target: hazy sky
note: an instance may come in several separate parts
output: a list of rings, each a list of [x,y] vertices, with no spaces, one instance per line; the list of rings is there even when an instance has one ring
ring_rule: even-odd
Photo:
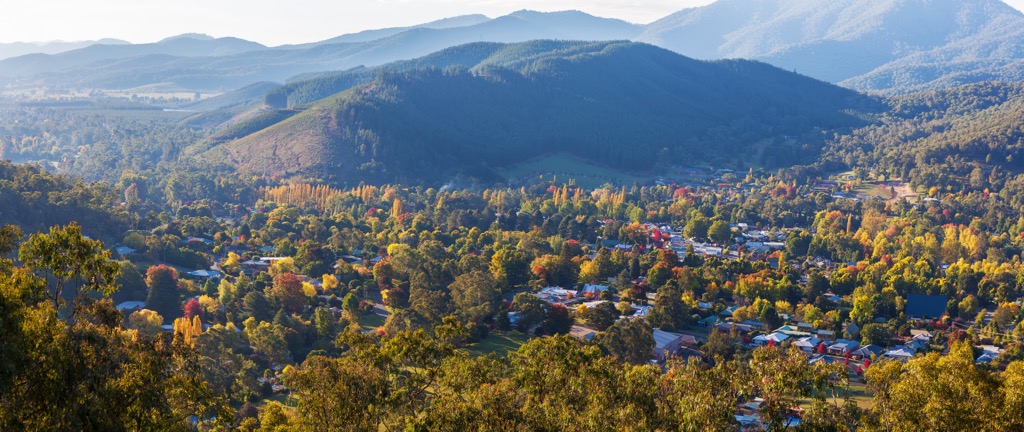
[[[170,36],[188,32],[206,33],[215,36],[235,36],[271,45],[317,41],[343,34],[367,29],[411,25],[451,16],[478,13],[493,17],[522,9],[549,11],[577,9],[599,16],[618,18],[637,23],[647,23],[683,8],[708,4],[714,0],[1,0],[0,0],[0,42],[96,39],[110,37],[136,42],[151,42]],[[1024,0],[1004,0],[1018,9],[1024,10]]]

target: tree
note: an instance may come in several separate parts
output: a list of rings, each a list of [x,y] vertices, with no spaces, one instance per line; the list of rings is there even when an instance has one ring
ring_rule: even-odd
[[[642,319],[624,319],[618,321],[596,336],[595,340],[602,349],[618,360],[634,364],[642,364],[648,361],[654,353],[655,342],[653,336],[653,329]]]
[[[147,307],[159,313],[165,317],[174,317],[178,316],[181,306],[178,293],[177,272],[172,268],[163,264],[149,267],[146,273],[146,284],[149,289],[149,293],[146,301]]]
[[[183,317],[190,320],[194,317],[201,315],[203,311],[201,306],[199,302],[196,298],[190,298],[185,304],[183,308]]]
[[[512,309],[520,314],[516,324],[517,328],[522,331],[526,331],[535,325],[541,323],[546,314],[546,303],[530,293],[519,293],[513,298]]]
[[[976,430],[979,425],[987,425],[985,429],[1002,430],[997,422],[1001,415],[1000,411],[1002,395],[998,381],[995,376],[975,365],[973,352],[969,343],[956,343],[951,346],[948,356],[932,353],[903,362],[880,362],[871,366],[866,373],[867,386],[875,395],[873,412],[877,417],[881,427],[895,432],[925,430],[962,431]]]
[[[721,220],[715,220],[709,227],[707,233],[707,237],[713,242],[717,244],[728,244],[732,236],[731,228],[729,226],[728,222]]]
[[[700,241],[706,240],[710,228],[712,224],[710,220],[700,214],[691,218],[684,227],[684,236]]]
[[[385,371],[369,363],[365,363],[350,357],[334,359],[318,356],[311,356],[299,368],[291,369],[284,379],[288,386],[295,389],[294,395],[298,401],[297,410],[299,421],[309,431],[352,431],[377,429],[381,418],[388,408],[388,395],[390,384]]]
[[[879,345],[884,347],[889,346],[891,336],[888,327],[884,324],[870,323],[867,324],[861,329],[860,334],[862,339],[861,344],[866,345],[870,344]]]
[[[287,363],[291,358],[287,341],[285,337],[285,328],[278,323],[261,322],[257,323],[255,319],[249,317],[244,324],[244,332],[254,350],[265,358],[272,364],[282,365]]]
[[[70,225],[59,227],[51,227],[48,234],[40,233],[32,234],[26,242],[21,245],[18,257],[25,267],[37,275],[46,279],[51,289],[48,296],[58,310],[67,305],[65,289],[74,290],[69,293],[73,302],[78,302],[81,294],[92,292],[97,292],[108,296],[117,290],[116,279],[120,271],[120,266],[112,260],[110,251],[106,250],[101,242],[87,238],[81,234],[81,227],[73,221]],[[68,308],[68,319],[73,319],[76,306],[72,303]],[[6,228],[2,237],[11,238],[18,233]],[[1,240],[6,244],[11,240]]]
[[[668,284],[658,291],[655,301],[648,318],[653,327],[662,329],[666,331],[672,331],[684,328],[689,320],[689,305],[682,302],[682,295],[679,289],[673,284]]]
[[[456,310],[461,318],[466,321],[478,324],[494,315],[497,309],[500,292],[497,288],[497,284],[490,273],[485,271],[476,271],[458,276],[453,283],[448,286],[452,299],[456,305]]]
[[[128,317],[128,324],[129,328],[135,329],[144,334],[152,336],[161,333],[164,318],[154,311],[147,309],[142,309],[134,312]]]
[[[530,264],[529,257],[522,251],[509,249],[505,248],[497,251],[492,257],[490,265],[490,270],[492,274],[497,281],[502,281],[511,287],[523,285],[529,282],[530,272]]]
[[[577,310],[577,317],[585,321],[589,327],[593,328],[599,331],[604,331],[617,321],[619,315],[617,310],[612,302],[603,301],[590,307],[581,305]]]
[[[557,304],[551,306],[548,311],[545,321],[545,326],[549,334],[555,335],[568,333],[573,325],[573,319],[568,310],[564,305]]]
[[[273,284],[269,291],[270,295],[286,310],[291,313],[301,313],[309,301],[303,289],[303,282],[294,273],[284,273],[274,278]]]

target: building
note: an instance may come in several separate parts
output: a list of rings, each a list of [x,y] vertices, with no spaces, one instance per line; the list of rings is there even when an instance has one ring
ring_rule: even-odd
[[[681,347],[683,340],[682,334],[667,332],[658,329],[654,329],[653,332],[655,343],[654,353],[657,360],[662,361],[668,356],[673,354]]]
[[[913,294],[909,294],[907,299],[906,310],[906,316],[910,319],[932,319],[941,317],[946,313],[948,298],[947,296],[933,296]]]
[[[830,355],[843,356],[854,351],[859,348],[859,342],[843,339],[838,339],[831,345],[826,349]]]

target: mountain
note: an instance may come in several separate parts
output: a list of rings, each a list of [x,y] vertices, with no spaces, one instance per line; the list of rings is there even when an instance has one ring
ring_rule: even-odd
[[[898,92],[941,87],[988,79],[1021,79],[1020,59],[1024,58],[1024,14],[998,0],[933,1],[929,0],[840,0],[824,2],[819,0],[720,0],[707,6],[683,10],[648,25],[637,40],[657,45],[699,59],[740,58],[755,59],[824,80],[863,90],[892,90]]]
[[[355,43],[368,42],[388,37],[410,30],[419,28],[436,29],[443,29],[476,25],[491,20],[487,16],[478,14],[466,15],[447,18],[414,26],[367,30],[351,34],[347,34],[322,41],[309,44],[296,45],[295,47],[321,45],[339,43]]]
[[[239,88],[258,81],[284,81],[293,76],[305,73],[348,69],[360,66],[376,66],[399,60],[412,59],[453,46],[480,41],[511,43],[539,39],[587,40],[616,40],[629,39],[640,34],[642,27],[618,20],[599,18],[575,11],[547,13],[527,11],[518,12],[472,25],[441,28],[419,27],[410,29],[379,39],[363,42],[323,43],[310,46],[288,46],[265,50],[261,45],[226,46],[219,55],[211,52],[217,43],[226,43],[225,39],[206,41],[187,39],[166,40],[150,46],[133,45],[116,50],[91,47],[54,56],[28,56],[0,61],[0,78],[6,78],[13,85],[40,85],[124,89],[159,83],[169,83],[185,90],[214,91]],[[175,45],[183,41],[201,44],[205,49],[171,50],[165,45]]]
[[[221,137],[223,142],[202,154],[204,160],[224,161],[247,173],[280,176],[308,176],[337,182],[394,181],[435,182],[461,175],[493,180],[496,169],[537,156],[559,152],[568,153],[617,170],[638,171],[672,162],[717,161],[781,162],[815,157],[814,145],[802,147],[786,140],[800,135],[804,144],[823,139],[821,129],[846,128],[864,123],[852,112],[878,109],[877,101],[863,95],[757,62],[738,60],[708,62],[695,60],[650,45],[627,42],[571,42],[537,41],[514,44],[469,44],[420,60],[420,64],[437,63],[440,58],[452,59],[448,67],[394,66],[372,80],[308,106],[267,112]]]
[[[86,41],[66,42],[62,41],[40,42],[24,42],[0,43],[0,60],[31,54],[56,54],[86,47],[95,44],[118,45],[130,44],[128,42],[115,39],[103,39],[95,41]]]
[[[110,70],[113,65],[121,73],[129,73],[124,67],[131,65],[136,67],[140,64],[152,64],[155,59],[162,59],[161,64],[179,57],[218,57],[229,56],[245,52],[262,50],[267,48],[258,43],[230,37],[214,38],[204,35],[187,34],[162,40],[156,43],[138,44],[95,44],[82,48],[57,54],[33,54],[7,59],[0,62],[0,77],[33,80],[40,78],[57,77],[64,82],[70,76],[99,69]],[[126,59],[142,59],[141,61],[127,62]],[[153,81],[145,84],[151,84],[160,81]]]

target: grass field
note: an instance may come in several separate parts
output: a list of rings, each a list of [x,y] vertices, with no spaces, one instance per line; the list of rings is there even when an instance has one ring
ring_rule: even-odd
[[[359,316],[358,321],[360,326],[365,330],[371,330],[375,329],[384,325],[386,320],[385,317],[378,315],[374,313],[367,313]]]
[[[595,164],[587,160],[564,153],[555,153],[526,161],[498,170],[499,174],[512,181],[527,179],[538,180],[538,179],[549,180],[555,179],[560,183],[567,183],[570,179],[575,180],[577,185],[589,188],[595,188],[607,183],[624,185],[636,182],[643,183],[652,179],[654,175],[644,175],[629,173]]]
[[[856,403],[861,409],[868,409],[872,408],[874,404],[872,396],[867,392],[865,383],[850,382],[848,393],[852,401]],[[806,409],[810,408],[811,404],[811,398],[807,398],[800,401],[800,407]],[[825,402],[832,403],[842,403],[841,399],[839,400],[831,400],[831,398],[827,398]],[[840,398],[844,397],[847,393],[844,393],[844,390],[839,390],[838,393]]]
[[[480,342],[470,345],[467,350],[473,355],[483,355],[494,354],[499,357],[507,355],[507,353],[518,350],[520,346],[529,340],[529,336],[519,332],[508,332],[506,333],[492,333],[486,338]]]

